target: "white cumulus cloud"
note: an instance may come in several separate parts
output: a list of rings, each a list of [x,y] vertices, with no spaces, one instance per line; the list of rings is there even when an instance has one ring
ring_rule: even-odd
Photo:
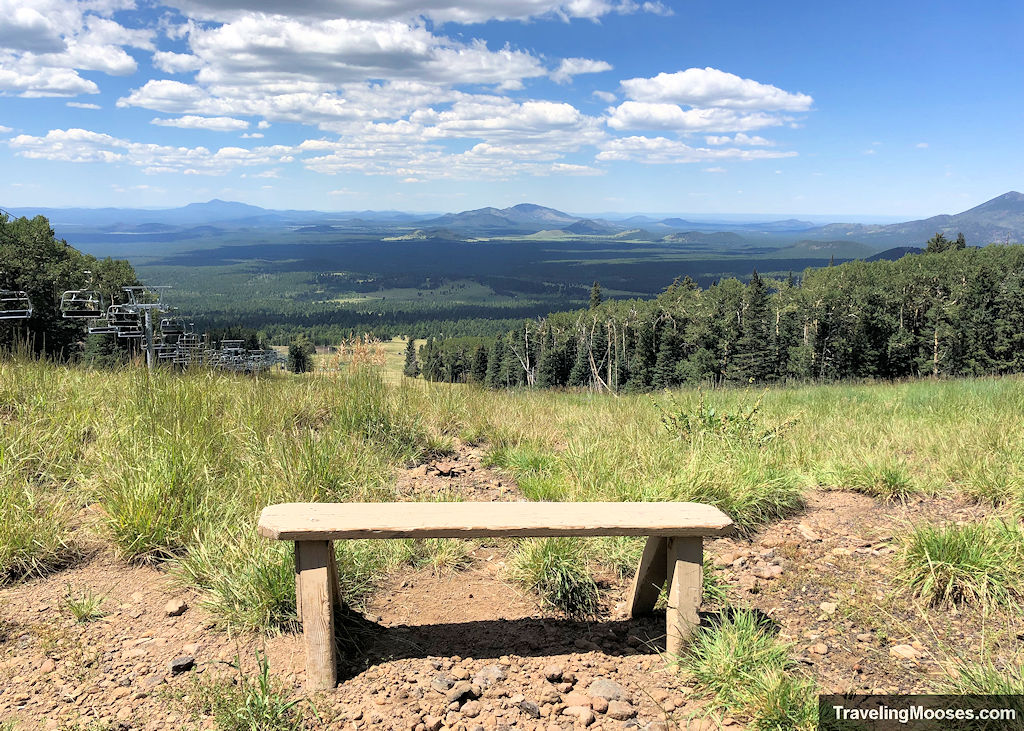
[[[557,83],[562,84],[569,83],[574,76],[583,74],[598,73],[612,70],[612,65],[604,61],[584,58],[566,58],[561,61],[559,66],[555,71],[551,73],[551,78]]]
[[[79,163],[120,163],[142,168],[145,173],[162,173],[166,172],[184,174],[222,175],[238,167],[266,166],[293,161],[295,149],[287,146],[271,146],[248,149],[228,146],[212,151],[205,147],[179,147],[132,141],[114,137],[108,134],[77,128],[51,130],[44,136],[19,135],[6,142],[20,157]]]
[[[250,125],[247,121],[230,117],[205,117],[193,115],[185,115],[177,118],[153,118],[150,123],[155,125],[162,126],[176,127],[188,129],[199,129],[224,132],[245,130]]]
[[[713,68],[692,68],[673,73],[662,73],[650,78],[635,78],[622,81],[621,85],[628,98],[636,101],[669,103],[699,107],[718,107],[796,112],[809,110],[814,100],[808,94],[788,92],[772,85],[762,83]]]
[[[597,156],[597,160],[606,161],[630,161],[651,164],[671,164],[692,163],[725,160],[748,160],[781,158],[796,156],[796,152],[786,151],[754,150],[735,148],[719,148],[693,147],[681,141],[660,137],[632,136],[607,140]]]
[[[775,115],[758,111],[739,111],[727,108],[699,108],[685,109],[675,104],[626,101],[611,110],[607,122],[610,127],[617,130],[644,129],[671,130],[694,132],[751,130],[782,124],[785,120]]]

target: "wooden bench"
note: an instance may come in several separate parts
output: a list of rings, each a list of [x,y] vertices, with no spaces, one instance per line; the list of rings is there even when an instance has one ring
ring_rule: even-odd
[[[334,633],[334,608],[341,599],[332,541],[346,539],[595,536],[645,536],[649,537],[630,591],[629,610],[632,617],[651,612],[666,581],[669,585],[666,619],[666,650],[676,655],[699,621],[703,568],[703,537],[730,534],[733,524],[729,517],[713,506],[694,503],[423,502],[425,503],[292,503],[269,506],[262,511],[258,531],[268,539],[295,541],[296,601],[306,645],[307,688],[312,690],[333,688],[337,682]]]

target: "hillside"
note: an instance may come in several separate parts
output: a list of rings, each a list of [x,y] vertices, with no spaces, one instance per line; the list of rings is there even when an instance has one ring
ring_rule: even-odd
[[[870,257],[877,252],[876,247],[854,241],[835,241],[801,240],[789,246],[781,248],[776,252],[778,256],[793,257],[793,258],[814,256],[827,257],[834,257],[838,259],[854,259]]]
[[[759,399],[747,389],[619,396],[526,390],[509,393],[414,380],[391,386],[370,366],[260,379],[127,368],[110,372],[4,358],[0,378],[21,397],[0,430],[9,457],[0,469],[0,717],[20,728],[203,728],[238,731],[238,718],[274,718],[245,728],[317,731],[341,728],[578,728],[623,729],[714,729],[713,719],[731,718],[727,730],[754,731],[785,712],[787,731],[813,731],[819,693],[924,693],[1021,687],[1018,608],[1023,553],[1012,513],[1024,475],[1013,448],[1024,436],[1016,406],[1024,396],[1024,383],[1015,378],[773,389]],[[303,701],[304,659],[296,612],[292,548],[256,535],[256,510],[278,501],[424,501],[437,500],[693,500],[712,503],[732,516],[743,532],[704,542],[703,625],[695,641],[726,655],[711,667],[697,655],[663,657],[664,616],[629,618],[622,608],[644,545],[643,537],[469,541],[336,541],[334,547],[346,607],[337,636],[344,643],[339,687]],[[705,419],[698,435],[666,431],[665,415],[693,413]],[[958,564],[957,547],[981,544],[1000,560]],[[930,550],[942,550],[957,572],[933,574]],[[743,667],[742,680],[722,682],[722,665]]]
[[[819,237],[845,237],[873,245],[877,248],[900,245],[907,246],[921,246],[937,232],[953,238],[962,231],[970,245],[978,246],[998,242],[1018,243],[1024,240],[1024,195],[1013,190],[968,210],[952,215],[939,215],[924,219],[881,226],[869,226],[858,224],[832,224],[807,231],[808,235]]]

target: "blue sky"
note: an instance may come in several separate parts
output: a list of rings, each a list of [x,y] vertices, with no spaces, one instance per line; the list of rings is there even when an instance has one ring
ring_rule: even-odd
[[[954,213],[1024,184],[1024,54],[1021,50],[1024,8],[1020,2],[723,3],[626,0],[292,0],[171,0],[167,5],[121,0],[0,0],[0,205],[164,207],[219,197],[275,208],[453,210],[534,202],[574,212],[635,212],[793,214],[822,218],[905,218]]]

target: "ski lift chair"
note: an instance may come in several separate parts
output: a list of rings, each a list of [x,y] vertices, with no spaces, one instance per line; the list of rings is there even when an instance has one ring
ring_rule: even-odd
[[[103,314],[102,300],[100,292],[92,290],[71,290],[63,292],[60,305],[61,312],[64,318],[86,318],[91,319],[100,318]]]
[[[110,326],[116,328],[118,337],[127,338],[140,338],[143,334],[143,328],[140,315],[138,312],[124,305],[113,305],[108,308],[107,315],[107,319]]]
[[[0,290],[0,320],[13,319],[26,319],[32,317],[33,309],[31,303],[25,291],[15,290]]]
[[[118,328],[110,324],[106,317],[100,317],[89,321],[87,325],[87,330],[89,334],[117,334]]]
[[[183,319],[179,317],[167,317],[160,320],[160,329],[164,336],[170,335],[175,336],[180,336],[186,332],[185,323]]]

